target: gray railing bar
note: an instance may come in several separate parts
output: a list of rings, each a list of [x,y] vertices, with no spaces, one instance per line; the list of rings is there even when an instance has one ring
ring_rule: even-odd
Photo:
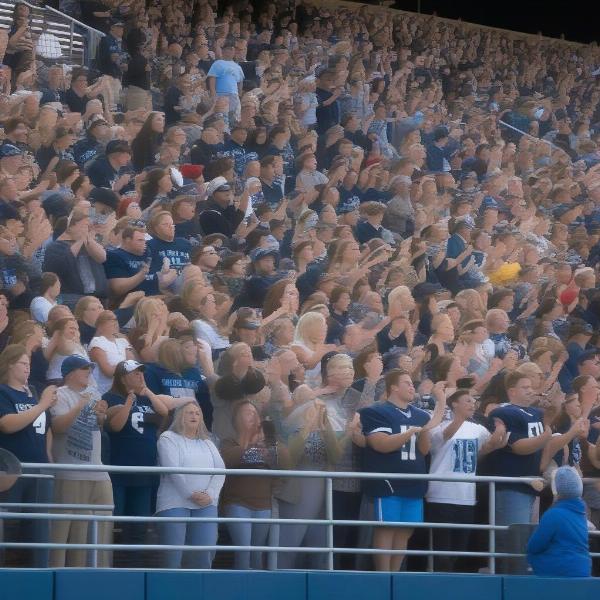
[[[40,543],[10,542],[0,544],[1,547],[11,548],[50,549],[86,549],[96,548],[100,551],[120,550],[127,551],[161,551],[165,550],[210,551],[241,551],[268,552],[272,551],[281,552],[298,552],[314,554],[324,554],[328,553],[328,548],[302,547],[238,546],[200,546],[174,545],[170,546],[157,544],[148,545],[138,544],[125,545],[113,544],[98,544]],[[377,549],[347,548],[333,548],[334,554],[396,554],[422,556],[429,554],[429,550],[399,550]],[[439,551],[432,551],[433,556],[456,556],[487,557],[489,553],[483,552]],[[497,557],[521,557],[525,554],[507,553],[495,553]]]
[[[541,476],[537,477],[452,476],[425,474],[352,472],[330,471],[304,471],[265,469],[216,469],[185,467],[164,467],[105,465],[77,465],[49,463],[22,463],[22,469],[33,469],[45,471],[100,472],[138,474],[195,474],[214,475],[288,477],[311,478],[316,477],[338,479],[393,479],[414,481],[418,480],[431,481],[462,482],[482,483],[486,482],[527,484],[536,481],[544,480]],[[597,481],[597,479],[584,479],[585,482]]]
[[[490,527],[488,536],[489,540],[489,550],[493,553],[496,549],[496,538],[495,534],[496,518],[495,511],[496,513],[495,500],[495,483],[490,481],[488,489],[489,502],[488,515],[488,522]],[[491,575],[495,574],[496,567],[495,562],[495,557],[490,554],[489,559],[489,568]]]
[[[434,571],[434,558],[432,554],[429,554],[427,561],[427,568],[428,572],[433,573]],[[434,528],[430,528],[428,532],[428,548],[430,552],[433,551],[433,534]]]
[[[100,36],[101,37],[105,37],[104,33],[94,28],[89,26],[78,20],[57,10],[50,6],[46,5],[43,8],[53,13],[58,15],[64,19],[73,23],[83,28]]]
[[[92,546],[90,556],[90,567],[97,568],[98,564],[98,522],[94,520],[91,524],[89,535],[89,541]]]
[[[519,129],[512,125],[505,122],[498,118],[498,123],[503,126],[507,128],[511,129],[534,140],[543,142],[548,144],[552,147],[556,149],[562,150],[560,147],[556,146],[552,141],[546,140],[542,138],[538,138],[530,134]]]
[[[20,519],[63,521],[70,520],[77,521],[155,523],[187,522],[247,523],[268,524],[307,525],[328,526],[331,522],[335,525],[350,526],[367,526],[371,527],[384,526],[392,526],[418,528],[464,529],[481,530],[487,531],[490,526],[482,524],[428,523],[388,522],[360,520],[297,519],[265,518],[214,517],[167,517],[145,516],[124,516],[93,514],[40,513],[2,512],[0,516],[6,520]],[[500,531],[507,531],[510,526],[493,526]]]
[[[334,546],[333,513],[333,481],[331,477],[326,479],[326,509],[327,531],[327,544],[329,549],[328,556],[328,571],[334,571],[334,554],[333,550]]]

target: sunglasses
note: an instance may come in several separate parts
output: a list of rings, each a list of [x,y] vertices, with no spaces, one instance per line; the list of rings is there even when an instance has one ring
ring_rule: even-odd
[[[142,220],[136,220],[138,219],[134,220],[129,220],[128,223],[130,226],[135,227],[146,227],[146,223]]]

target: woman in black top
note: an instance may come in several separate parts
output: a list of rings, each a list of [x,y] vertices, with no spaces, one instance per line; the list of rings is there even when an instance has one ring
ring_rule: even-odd
[[[157,155],[162,141],[165,124],[165,118],[163,113],[159,112],[151,112],[138,134],[131,143],[132,155],[132,163],[137,173],[140,172],[146,168],[155,164]]]
[[[123,76],[123,86],[127,89],[126,100],[127,110],[131,111],[141,108],[151,110],[152,104],[150,89],[150,76],[151,68],[146,57],[143,52],[144,45],[146,41],[145,34],[139,29],[131,31],[127,39],[127,43],[130,55],[128,63],[128,67]]]

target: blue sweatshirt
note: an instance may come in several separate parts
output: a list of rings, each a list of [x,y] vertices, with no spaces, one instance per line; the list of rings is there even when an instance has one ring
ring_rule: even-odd
[[[543,514],[538,527],[532,535],[528,543],[527,549],[528,561],[536,575],[541,576],[570,577],[591,577],[591,559],[589,553],[589,541],[585,505],[582,499],[577,498],[559,500],[547,511]]]

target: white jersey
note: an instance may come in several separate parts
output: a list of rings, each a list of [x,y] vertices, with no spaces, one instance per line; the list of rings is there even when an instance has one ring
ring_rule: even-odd
[[[487,429],[481,425],[466,421],[449,440],[444,441],[443,432],[449,426],[450,422],[443,423],[431,431],[431,459],[430,474],[451,476],[476,475],[478,452],[487,441],[491,435]],[[456,482],[430,481],[426,496],[427,502],[461,505],[475,505],[476,501],[475,492],[475,484],[468,482]]]

